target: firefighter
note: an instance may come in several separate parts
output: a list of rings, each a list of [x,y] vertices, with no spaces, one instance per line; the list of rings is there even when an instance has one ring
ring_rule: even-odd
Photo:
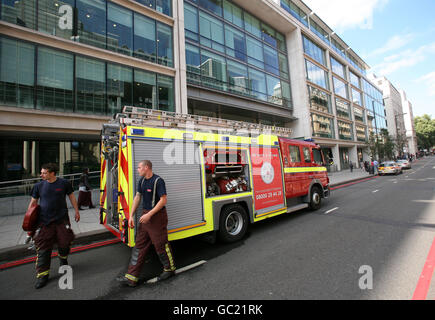
[[[168,241],[168,234],[167,230],[168,218],[165,206],[167,202],[167,197],[165,183],[163,179],[153,173],[151,160],[143,160],[138,165],[137,171],[142,178],[138,181],[137,188],[137,192],[134,199],[128,224],[130,228],[134,228],[134,215],[141,202],[141,197],[143,197],[143,208],[138,227],[136,238],[136,245],[132,250],[131,257],[127,273],[118,280],[132,287],[137,285],[140,272],[145,260],[146,255],[152,243],[163,266],[163,271],[158,278],[159,281],[167,279],[175,274],[175,265],[171,247]]]
[[[43,287],[48,283],[51,259],[51,254],[54,244],[57,242],[60,265],[68,265],[67,257],[69,253],[71,244],[74,239],[74,234],[71,228],[66,200],[67,195],[75,210],[75,221],[78,222],[80,217],[76,199],[70,182],[56,176],[57,170],[56,164],[49,163],[42,166],[41,175],[42,181],[36,183],[32,190],[31,195],[30,207],[40,202],[40,213],[38,221],[38,226],[33,238],[36,246],[37,254],[36,266],[37,280],[35,284],[36,290]]]

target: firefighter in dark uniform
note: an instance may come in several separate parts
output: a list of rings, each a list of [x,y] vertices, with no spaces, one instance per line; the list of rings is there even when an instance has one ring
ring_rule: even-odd
[[[141,197],[143,197],[143,207],[142,214],[139,220],[139,224],[136,237],[136,244],[132,251],[131,257],[128,270],[124,277],[118,279],[123,283],[133,287],[137,285],[141,269],[145,261],[146,255],[151,245],[153,245],[163,266],[163,271],[158,278],[159,281],[167,279],[175,274],[175,265],[171,247],[168,241],[168,233],[167,228],[168,220],[166,208],[167,198],[165,183],[163,179],[157,175],[153,174],[151,161],[147,160],[143,160],[138,165],[138,173],[142,178],[138,181],[137,190],[133,203],[129,220],[129,227],[134,227],[134,213],[139,206],[141,201]]]
[[[70,224],[66,200],[67,195],[75,210],[75,221],[78,222],[80,218],[76,199],[70,182],[64,179],[56,177],[57,168],[56,164],[49,163],[42,166],[41,175],[42,181],[38,182],[33,188],[31,194],[32,198],[28,207],[35,205],[40,201],[40,213],[38,221],[38,226],[33,237],[37,252],[36,268],[37,278],[35,286],[36,289],[42,288],[47,284],[49,275],[51,259],[51,254],[54,244],[57,243],[60,265],[68,265],[67,257],[69,253],[71,244],[74,239],[74,235]]]

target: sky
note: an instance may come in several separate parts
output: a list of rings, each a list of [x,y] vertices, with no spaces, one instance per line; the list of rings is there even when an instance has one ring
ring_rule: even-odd
[[[372,73],[379,77],[384,76],[399,90],[405,90],[408,100],[412,103],[414,117],[427,114],[435,118],[435,0],[418,0],[414,1],[404,0],[303,0],[343,41],[371,67],[367,74]]]

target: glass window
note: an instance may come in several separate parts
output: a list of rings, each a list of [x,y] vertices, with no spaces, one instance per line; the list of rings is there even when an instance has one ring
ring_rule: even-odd
[[[326,65],[325,60],[325,51],[309,39],[307,37],[303,36],[303,42],[304,52],[312,58],[318,62],[323,65]]]
[[[132,69],[127,67],[116,65],[111,64],[107,64],[107,87],[108,109],[109,114],[112,115],[121,112],[124,106],[132,104],[132,73],[133,75]]]
[[[174,80],[172,77],[161,75],[157,75],[158,89],[158,109],[161,110],[173,112],[175,111],[174,92]]]
[[[3,104],[27,108],[34,108],[34,63],[35,49],[33,45],[5,38],[0,38],[0,103]]]
[[[155,9],[156,1],[157,0],[135,0],[138,2],[142,4],[147,7],[152,8],[150,9]]]
[[[292,107],[291,91],[289,82],[281,81],[281,92],[282,94],[283,106],[288,107]]]
[[[172,34],[172,28],[164,24],[157,22],[157,41],[158,45],[157,48],[158,60],[158,64],[173,67],[173,57]]]
[[[206,13],[200,12],[200,33],[201,37],[200,42],[201,44],[213,49],[217,50],[224,53],[224,34],[223,23],[217,19]]]
[[[222,0],[199,0],[199,5],[203,8],[212,12],[217,15],[222,16]]]
[[[77,106],[76,111],[89,114],[105,114],[105,85],[106,81],[105,68],[105,63],[100,61],[85,57],[76,56],[76,102]]]
[[[293,16],[301,22],[307,27],[308,27],[308,19],[307,14],[298,7],[290,0],[281,0],[280,2],[282,7],[287,11]]]
[[[312,150],[313,158],[313,162],[318,165],[324,165],[321,151],[322,150],[318,149],[313,148]]]
[[[265,70],[272,73],[276,75],[280,75],[279,67],[279,63],[278,54],[277,50],[274,49],[266,45],[264,45],[264,54]]]
[[[73,27],[73,16],[74,0],[63,0],[60,4],[58,1],[48,0],[38,0],[38,29],[39,31],[70,40],[72,35]],[[27,1],[26,4],[27,7]]]
[[[331,56],[331,66],[332,72],[333,72],[338,75],[344,79],[346,79],[345,70],[345,69],[344,65],[343,65]]]
[[[64,112],[73,112],[73,55],[51,49],[40,47],[38,51],[37,80],[37,108],[40,109]]]
[[[106,48],[106,1],[102,0],[95,0],[91,1],[85,0],[76,0],[76,5],[78,12],[78,41],[83,43],[102,48]]]
[[[141,15],[134,13],[134,56],[147,61],[156,62],[156,24],[154,20],[148,18]]]
[[[201,49],[201,66],[202,84],[209,87],[220,90],[225,91],[227,90],[226,83],[227,76],[226,75],[226,61],[224,57],[215,54]]]
[[[249,81],[251,92],[251,93],[255,98],[260,100],[267,101],[266,77],[264,73],[251,68],[249,68]]]
[[[357,126],[355,127],[356,131],[357,139],[359,141],[365,141],[367,140],[366,131],[365,127],[359,126]]]
[[[358,108],[354,107],[354,112],[355,120],[363,123],[365,122],[364,119],[364,111]]]
[[[244,27],[243,20],[242,11],[243,10],[226,0],[224,0],[223,7],[223,11],[224,19],[242,28]]]
[[[312,113],[314,114],[311,114],[311,118],[313,131],[313,136],[317,137],[330,138],[334,138],[333,119],[316,114]]]
[[[188,39],[193,40],[197,42],[199,41],[198,36],[198,11],[196,7],[190,5],[185,2],[184,5],[184,11],[185,33],[185,37]]]
[[[157,11],[167,15],[170,16],[172,16],[172,0],[156,0],[156,9]]]
[[[304,147],[303,150],[304,157],[304,161],[307,163],[311,163],[311,158],[310,149],[306,147]]]
[[[331,100],[330,95],[323,91],[311,86],[308,86],[309,95],[310,99],[310,104],[311,108],[315,110],[320,111],[327,113],[331,113]]]
[[[348,95],[347,84],[335,77],[333,77],[334,90],[335,94],[339,95],[347,99],[348,97]]]
[[[152,109],[157,109],[156,81],[156,75],[153,73],[140,70],[134,70],[133,100],[133,106],[140,107]]]
[[[201,84],[201,64],[199,48],[194,46],[187,43],[186,44],[186,71],[187,79],[190,83]]]
[[[279,54],[279,64],[280,76],[285,79],[289,80],[288,61],[288,60],[287,56],[280,53]]]
[[[276,48],[277,46],[277,42],[275,32],[275,30],[267,25],[263,23],[261,23],[262,38],[263,40],[264,41],[269,44]]]
[[[252,34],[253,35],[259,38],[261,38],[261,34],[260,21],[256,18],[249,14],[245,11],[244,13],[245,25],[245,30]]]
[[[289,148],[289,152],[291,160],[291,162],[301,162],[301,159],[300,150],[298,146],[291,146],[290,144]]]
[[[352,72],[350,72],[350,80],[352,85],[360,89],[361,89],[360,84],[359,77],[357,76]]]
[[[248,94],[248,87],[249,89],[248,80],[248,76],[247,67],[239,63],[233,61],[231,60],[227,60],[228,79],[229,91],[241,94]]]
[[[285,36],[280,33],[276,31],[276,35],[277,45],[278,49],[284,52],[288,51],[286,49]]]
[[[21,1],[7,0],[1,0],[1,19],[10,23],[16,24],[23,27],[34,29],[36,28],[36,0]]]
[[[132,11],[123,8],[119,6],[113,4],[109,2],[108,5],[107,37],[107,48],[110,50],[127,55],[131,55],[133,46],[132,43]]]
[[[248,63],[258,67],[264,69],[263,44],[260,42],[249,36],[246,36],[247,43],[247,47]]]
[[[352,128],[352,124],[340,121],[337,121],[339,134],[339,139],[347,140],[351,140],[353,139]]]
[[[335,100],[336,104],[336,108],[337,116],[338,116],[351,119],[350,118],[350,104],[347,102],[343,100],[336,98]]]
[[[226,51],[227,55],[228,55],[242,61],[246,61],[246,44],[244,34],[236,29],[226,25],[225,28],[225,35]]]
[[[307,76],[307,80],[312,82],[326,89],[329,89],[328,76],[326,71],[307,60],[306,59]]]
[[[361,106],[362,106],[362,98],[361,93],[357,90],[353,88],[352,89],[352,93],[353,103],[355,103]]]
[[[267,75],[266,75],[268,99],[269,102],[277,104],[282,105],[282,98],[281,83],[280,79]]]

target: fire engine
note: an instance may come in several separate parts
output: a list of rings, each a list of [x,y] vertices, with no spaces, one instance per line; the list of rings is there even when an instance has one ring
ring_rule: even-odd
[[[322,199],[330,195],[329,180],[320,147],[313,142],[290,139],[291,129],[194,115],[174,113],[127,106],[111,122],[103,125],[101,151],[100,223],[129,246],[135,246],[135,228],[128,228],[128,220],[139,177],[136,168],[141,160],[152,160],[154,172],[164,179],[167,191],[168,237],[170,241],[203,234],[217,236],[226,243],[240,240],[247,231],[248,225],[275,216],[307,208],[315,210],[321,206]],[[139,220],[140,214],[134,214]]]

